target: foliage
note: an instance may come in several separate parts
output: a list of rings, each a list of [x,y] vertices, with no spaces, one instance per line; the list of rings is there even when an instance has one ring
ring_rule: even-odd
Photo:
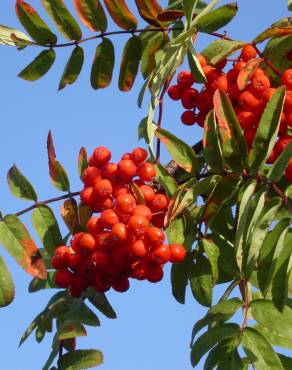
[[[279,347],[291,350],[292,330],[292,250],[291,210],[292,206],[292,191],[284,172],[291,158],[292,144],[288,145],[272,166],[267,163],[279,131],[286,92],[279,77],[284,70],[292,67],[291,51],[292,23],[288,17],[277,22],[255,37],[252,43],[261,57],[249,61],[239,74],[237,84],[239,90],[245,89],[251,76],[259,65],[263,68],[277,89],[262,114],[252,148],[248,147],[229,97],[220,89],[215,92],[211,109],[204,123],[203,141],[193,149],[171,132],[161,127],[163,100],[173,77],[183,61],[187,60],[194,80],[204,84],[207,80],[196,50],[196,37],[200,33],[217,37],[202,52],[209,64],[215,66],[244,47],[247,43],[216,32],[228,24],[236,15],[238,7],[234,2],[217,8],[218,0],[208,2],[183,0],[169,1],[169,6],[163,10],[156,0],[135,0],[135,5],[143,23],[139,29],[139,21],[124,0],[73,0],[80,21],[95,35],[84,38],[78,22],[62,0],[42,0],[42,6],[55,23],[57,31],[68,41],[60,43],[57,35],[30,5],[21,0],[16,0],[16,15],[27,33],[5,26],[0,26],[0,44],[16,47],[20,51],[27,47],[38,47],[40,51],[34,60],[18,74],[27,81],[36,81],[45,75],[56,61],[58,48],[73,47],[72,52],[63,72],[59,85],[59,91],[77,80],[84,63],[83,42],[101,39],[95,51],[90,80],[93,89],[107,88],[111,83],[116,60],[112,36],[123,34],[129,35],[123,51],[117,87],[122,91],[130,91],[140,70],[145,81],[137,103],[142,107],[145,91],[150,92],[149,111],[139,126],[139,138],[144,139],[156,164],[157,176],[154,186],[162,187],[170,199],[164,222],[170,243],[182,243],[187,252],[185,261],[172,267],[171,277],[173,297],[182,305],[185,301],[186,290],[189,286],[196,302],[208,308],[207,314],[194,325],[191,342],[191,363],[195,367],[207,353],[204,369],[247,369],[250,364],[258,370],[291,368],[291,359],[276,352]],[[57,288],[51,263],[51,258],[56,248],[66,243],[71,234],[84,230],[91,213],[90,209],[75,200],[81,192],[72,193],[69,178],[63,166],[57,159],[51,132],[47,142],[50,181],[63,195],[41,202],[34,187],[14,164],[8,172],[7,181],[12,195],[32,203],[23,211],[0,218],[0,242],[23,269],[33,277],[28,291]],[[74,298],[65,290],[57,292],[30,325],[21,339],[20,345],[35,331],[37,342],[41,342],[46,334],[55,330],[51,354],[43,369],[54,369],[53,364],[57,357],[58,368],[63,370],[91,368],[103,363],[102,353],[95,350],[75,350],[76,339],[86,335],[85,326],[100,326],[100,320],[87,304],[89,302],[107,317],[113,319],[117,317],[104,293],[97,293],[90,287],[81,298]],[[14,299],[14,284],[4,261],[0,256],[0,307],[8,306]],[[32,210],[32,225],[43,247],[39,249],[19,217]],[[68,228],[68,235],[61,235],[58,220],[48,204],[62,200],[61,217]],[[88,166],[87,151],[83,148],[79,152],[78,166],[80,177]],[[164,167],[160,162],[160,146],[162,142],[174,160]],[[226,291],[218,302],[214,302],[213,291],[218,284],[226,284]],[[108,32],[108,17],[122,30]],[[234,315],[240,311],[244,314],[241,322]],[[264,51],[260,52],[257,46],[265,41]],[[153,122],[157,109],[159,113],[158,123]],[[288,0],[288,9],[292,11],[292,2]],[[153,149],[157,139],[157,152]]]

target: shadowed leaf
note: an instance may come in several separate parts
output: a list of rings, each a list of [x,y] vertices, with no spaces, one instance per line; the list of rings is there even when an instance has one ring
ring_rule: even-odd
[[[81,20],[91,31],[96,32],[98,31],[105,32],[107,28],[107,20],[106,15],[103,8],[100,0],[73,0],[73,3],[76,9],[77,13]]]
[[[49,271],[48,274],[48,276],[46,280],[35,278],[31,281],[29,285],[28,290],[30,293],[37,292],[44,289],[52,289],[59,288],[55,283],[54,278],[55,280],[55,272]]]
[[[70,40],[80,40],[82,37],[82,33],[80,28],[78,24],[75,20],[70,13],[63,0],[41,0],[44,7],[52,19],[55,23],[60,33],[66,38]]]
[[[159,27],[163,24],[158,20],[158,16],[162,11],[162,9],[157,0],[135,0],[140,16],[148,23],[157,27]]]
[[[112,78],[113,71],[115,59],[114,47],[110,39],[104,38],[103,37],[103,41],[97,46],[93,63],[91,71],[91,84],[94,89],[106,88],[111,82]]]
[[[116,314],[114,310],[107,299],[104,293],[98,293],[92,288],[88,288],[86,294],[86,296],[92,305],[93,305],[101,312],[107,317],[111,319],[115,319],[117,318]]]
[[[24,225],[16,216],[12,215],[7,215],[0,223],[0,242],[12,256],[21,267],[29,274],[36,277],[43,279],[47,279],[47,273],[44,262],[38,248]]]
[[[134,83],[137,74],[142,53],[142,42],[140,38],[136,36],[132,36],[127,42],[124,48],[122,58],[120,69],[119,80],[119,89],[122,91],[130,91]]]
[[[81,179],[82,179],[82,175],[84,171],[88,166],[88,157],[86,149],[83,147],[82,147],[79,152],[78,159],[78,172]]]
[[[115,23],[121,28],[125,30],[132,30],[137,28],[138,21],[134,15],[129,9],[125,1],[123,0],[104,0],[107,9]]]
[[[45,75],[50,69],[54,63],[56,58],[56,55],[54,50],[50,49],[51,50],[45,50],[40,53],[29,65],[18,74],[18,77],[28,81],[35,81],[39,79]]]
[[[61,207],[61,215],[64,221],[72,235],[77,232],[80,231],[80,225],[79,220],[78,209],[76,200],[74,198],[70,199],[65,200],[65,201]]]
[[[84,61],[84,53],[83,49],[79,46],[77,46],[73,51],[67,63],[59,84],[59,88],[57,89],[61,90],[67,86],[65,85],[70,85],[74,83],[77,79],[82,69]]]
[[[16,166],[15,164],[13,167],[11,167],[7,175],[7,179],[10,190],[12,194],[18,198],[22,199],[33,200],[35,203],[37,200],[37,195],[33,187],[27,179],[21,173]]]

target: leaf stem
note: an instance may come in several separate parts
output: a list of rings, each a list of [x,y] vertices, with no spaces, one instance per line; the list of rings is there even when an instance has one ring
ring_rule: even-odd
[[[262,58],[264,63],[276,74],[280,77],[282,77],[282,73],[278,70],[268,58],[264,56],[264,55],[258,48],[254,43],[253,46],[260,58]]]
[[[45,205],[63,200],[72,198],[73,197],[80,195],[80,192],[72,192],[74,193],[69,192],[68,194],[58,197],[53,198],[35,203],[35,204],[16,213],[14,215],[19,217],[20,216],[31,211],[35,209],[40,205]]]
[[[163,115],[164,105],[164,98],[173,77],[173,75],[171,75],[167,80],[163,87],[161,94],[159,98],[159,114],[158,119],[157,128],[161,128],[162,126]],[[161,142],[160,138],[157,139],[156,158],[156,163],[160,163],[161,146]]]

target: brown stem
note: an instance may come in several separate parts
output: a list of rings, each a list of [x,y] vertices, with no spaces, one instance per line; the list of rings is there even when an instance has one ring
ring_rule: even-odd
[[[163,89],[159,98],[159,114],[158,119],[157,128],[161,128],[162,126],[163,113],[164,103],[164,97],[167,91],[172,79],[173,75],[169,77],[164,85]],[[156,163],[160,163],[161,145],[161,141],[158,137],[157,141],[156,156]]]
[[[276,74],[280,77],[282,76],[282,74],[273,64],[268,58],[264,56],[264,55],[258,48],[254,43],[253,46],[255,49],[260,58],[262,58],[265,64]]]
[[[80,192],[75,192],[73,193],[69,193],[65,195],[58,197],[52,198],[44,201],[38,202],[31,206],[25,209],[14,214],[16,216],[20,216],[31,211],[35,209],[40,205],[45,205],[67,199],[80,195]]]
[[[248,284],[246,280],[244,279],[242,279],[239,285],[243,301],[244,301],[244,315],[243,322],[240,329],[241,335],[243,334],[243,331],[246,326],[247,326],[248,322],[248,317],[249,303],[250,305],[249,299]]]

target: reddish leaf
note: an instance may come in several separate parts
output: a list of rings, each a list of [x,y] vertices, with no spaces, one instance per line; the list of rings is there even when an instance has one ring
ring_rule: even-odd
[[[123,0],[104,0],[107,9],[115,23],[121,28],[125,30],[129,30],[136,29],[137,27],[138,22],[136,18],[132,12],[129,9],[125,1]]]
[[[17,16],[23,26],[29,34],[37,43],[42,45],[51,44],[56,44],[57,40],[56,35],[52,32],[44,21],[40,17],[36,11],[32,6],[21,0],[17,0],[16,3],[15,8]]]
[[[152,25],[159,27],[163,26],[162,25],[161,23],[158,19],[158,15],[162,12],[162,8],[156,0],[135,0],[140,16],[147,22]]]
[[[180,18],[184,16],[184,12],[179,10],[166,10],[158,14],[157,19],[162,22],[171,22],[175,21],[179,18]]]
[[[238,76],[237,83],[238,87],[240,90],[244,90],[244,89],[247,85],[251,76],[255,70],[262,61],[262,59],[256,58],[249,60],[246,65],[242,68]]]
[[[17,216],[13,215],[7,215],[0,223],[0,242],[14,258],[21,267],[28,273],[33,276],[43,279],[47,279],[47,273],[45,265],[40,252],[37,246],[31,237],[28,231],[24,225]]]
[[[77,13],[81,20],[91,31],[96,32],[98,31],[105,32],[107,28],[107,21],[105,13],[101,3],[99,0],[73,0],[74,5],[76,9]]]
[[[53,139],[51,131],[49,131],[47,142],[48,157],[49,165],[49,171],[51,180],[54,186],[58,189],[65,192],[66,191],[70,191],[70,183],[67,175],[64,169],[60,163],[56,160],[55,147],[54,149]]]
[[[80,150],[78,158],[78,170],[80,178],[82,178],[82,175],[84,171],[88,166],[88,157],[86,149],[83,146]]]

